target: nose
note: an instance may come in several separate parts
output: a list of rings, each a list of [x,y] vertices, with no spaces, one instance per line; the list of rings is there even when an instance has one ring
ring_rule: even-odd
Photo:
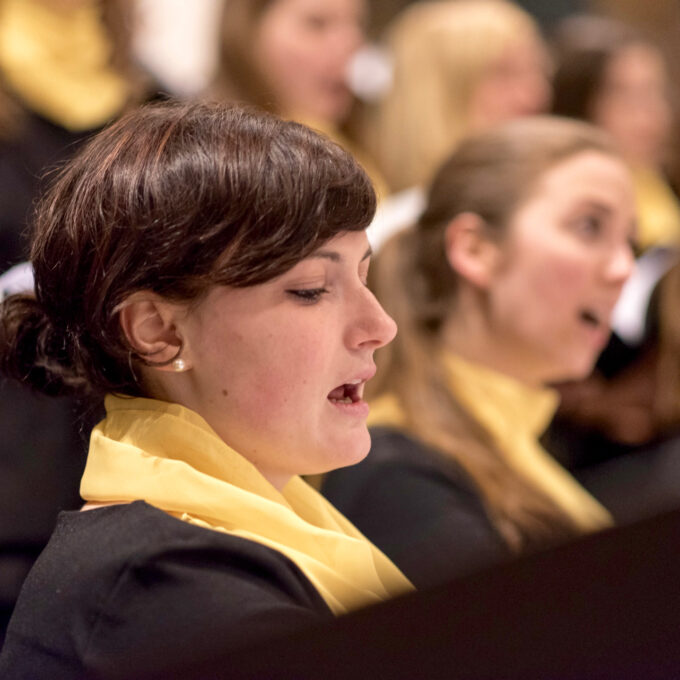
[[[368,288],[362,285],[354,303],[356,307],[352,310],[351,321],[348,326],[346,338],[347,344],[351,349],[377,349],[387,344],[393,340],[397,332],[397,326],[394,320],[387,314],[373,294]]]
[[[631,274],[635,265],[635,260],[632,248],[630,244],[626,242],[613,250],[610,254],[606,265],[605,274],[607,280],[617,285],[622,286]]]

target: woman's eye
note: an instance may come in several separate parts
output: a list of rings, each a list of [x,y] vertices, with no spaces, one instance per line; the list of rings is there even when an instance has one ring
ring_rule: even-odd
[[[321,299],[322,295],[328,292],[326,288],[316,288],[312,289],[292,289],[287,291],[287,293],[303,301],[303,302],[311,304],[317,302]]]
[[[325,31],[329,27],[331,23],[330,19],[324,16],[318,15],[309,15],[305,17],[304,22],[307,28],[313,31],[317,32],[321,32]]]
[[[602,222],[600,218],[596,216],[585,216],[576,221],[575,224],[577,231],[585,236],[592,237],[599,235],[602,230]]]

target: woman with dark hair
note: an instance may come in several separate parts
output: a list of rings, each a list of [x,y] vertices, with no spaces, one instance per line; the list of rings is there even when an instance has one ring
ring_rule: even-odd
[[[129,115],[96,137],[62,172],[38,208],[31,258],[35,272],[36,296],[13,295],[1,304],[2,371],[48,394],[78,393],[94,400],[105,396],[106,418],[94,429],[81,489],[86,512],[63,513],[51,541],[25,583],[10,626],[0,666],[3,677],[132,677],[178,670],[254,640],[385,599],[411,586],[397,569],[297,475],[319,473],[358,461],[370,448],[362,386],[374,374],[373,351],[391,340],[396,328],[365,286],[370,251],[364,231],[375,210],[375,196],[366,174],[345,151],[305,127],[239,108],[197,104],[151,106]]]
[[[631,268],[635,218],[630,174],[609,139],[592,126],[562,119],[529,117],[467,138],[440,168],[429,190],[427,207],[415,226],[388,241],[376,259],[371,282],[378,297],[400,326],[396,341],[377,356],[382,370],[372,393],[370,421],[373,443],[369,456],[358,465],[328,474],[323,490],[329,499],[393,560],[418,587],[428,586],[506,558],[606,527],[612,522],[608,512],[540,447],[539,438],[557,407],[557,395],[547,386],[556,380],[586,376],[607,339],[611,312]]]

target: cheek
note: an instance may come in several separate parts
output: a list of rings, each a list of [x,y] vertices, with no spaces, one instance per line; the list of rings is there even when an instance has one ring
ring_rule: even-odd
[[[583,288],[591,278],[590,269],[587,263],[576,258],[556,257],[551,259],[547,259],[536,273],[532,284],[539,295],[541,292],[550,304],[562,302],[557,309],[573,297],[579,294]]]
[[[249,347],[243,357],[247,366],[239,379],[243,390],[250,395],[241,402],[249,408],[271,417],[281,414],[299,413],[311,410],[315,404],[321,403],[329,378],[325,363],[327,352],[320,350],[325,344],[321,342],[315,342],[310,338],[287,338],[279,336],[271,336],[259,345],[255,351]],[[327,387],[327,391],[332,390],[332,385]]]
[[[593,122],[603,128],[618,139],[625,138],[631,133],[631,118],[625,108],[617,102],[605,96],[594,108]]]
[[[513,323],[524,323],[524,320],[533,319],[532,325],[546,326],[558,323],[559,317],[566,317],[582,296],[591,278],[590,266],[579,257],[569,257],[561,254],[545,255],[541,257],[515,264],[499,287],[502,297],[507,303],[503,311],[505,316]]]
[[[264,49],[264,62],[265,70],[274,86],[292,90],[301,89],[303,85],[313,79],[320,56],[315,49],[313,43],[304,37],[294,33],[275,35]]]
[[[256,62],[263,78],[278,99],[283,99],[284,103],[299,86],[299,81],[295,78],[304,72],[305,59],[295,40],[291,31],[283,30],[283,26],[272,27],[264,26],[254,49]]]

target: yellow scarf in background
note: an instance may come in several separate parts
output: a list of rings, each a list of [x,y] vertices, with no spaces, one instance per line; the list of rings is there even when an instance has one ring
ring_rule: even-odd
[[[642,251],[654,246],[678,247],[680,243],[680,203],[669,185],[661,174],[652,168],[634,167],[632,170],[635,192],[638,217],[638,230],[637,241]]]
[[[9,87],[36,113],[71,131],[84,131],[102,126],[121,111],[130,94],[126,80],[111,67],[112,45],[102,21],[100,3],[90,0],[72,8],[53,8],[39,0],[3,0],[0,6],[0,70]]]
[[[126,502],[142,500],[183,520],[204,527],[242,537],[267,546],[287,556],[304,572],[336,615],[389,598],[412,589],[411,584],[391,562],[321,496],[298,477],[293,477],[280,493],[264,478],[252,464],[224,443],[199,415],[179,405],[148,399],[107,396],[106,402],[107,417],[93,430],[86,468],[80,485],[83,499],[96,502]]]
[[[556,503],[585,531],[597,530],[612,524],[612,519],[607,510],[594,498],[551,456],[540,445],[538,439],[550,422],[558,403],[558,394],[551,389],[530,387],[508,376],[481,365],[470,362],[447,352],[443,357],[443,368],[446,372],[450,391],[472,417],[488,431],[506,462]],[[406,419],[396,396],[387,394],[372,404],[368,424],[390,426],[405,430]]]

